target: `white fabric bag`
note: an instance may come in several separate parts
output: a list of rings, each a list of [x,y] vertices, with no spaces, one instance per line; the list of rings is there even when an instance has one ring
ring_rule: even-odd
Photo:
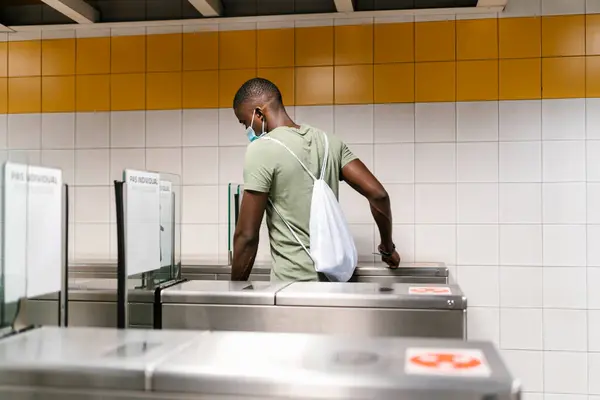
[[[324,179],[328,158],[329,146],[327,135],[324,134],[325,144],[325,153],[319,178],[317,179],[295,154],[284,143],[265,135],[263,139],[272,141],[284,147],[301,165],[306,172],[310,175],[314,182],[311,204],[311,208],[309,228],[310,240],[310,252],[300,240],[296,233],[271,201],[271,204],[276,212],[282,219],[296,240],[314,262],[316,271],[324,274],[332,282],[347,282],[352,276],[357,265],[358,259],[356,247],[339,203],[335,195]]]

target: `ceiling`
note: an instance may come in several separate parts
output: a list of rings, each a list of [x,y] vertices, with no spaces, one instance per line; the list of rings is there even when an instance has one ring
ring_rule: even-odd
[[[202,14],[187,0],[78,0],[84,1],[99,11],[99,22],[119,22],[194,19],[203,18]],[[221,0],[223,9],[222,18],[252,16],[321,13],[337,12],[334,0]],[[75,22],[40,0],[0,0],[0,24],[9,26],[67,24]],[[473,7],[477,5],[477,0],[353,0],[355,11],[399,10],[431,8]]]

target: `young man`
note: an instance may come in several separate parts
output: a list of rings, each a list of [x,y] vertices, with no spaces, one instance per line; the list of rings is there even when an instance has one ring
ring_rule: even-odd
[[[247,280],[254,264],[259,242],[259,231],[263,215],[266,209],[272,259],[271,279],[281,281],[315,281],[322,280],[315,270],[312,260],[291,233],[281,216],[289,223],[305,246],[309,246],[309,225],[313,180],[294,157],[277,143],[269,140],[256,140],[266,134],[287,146],[315,176],[319,175],[324,153],[324,132],[306,125],[297,125],[288,115],[282,102],[282,96],[276,85],[266,79],[255,78],[244,83],[235,95],[233,107],[239,122],[244,125],[250,143],[246,153],[244,172],[244,195],[234,237],[234,250],[231,280]],[[380,232],[381,240],[379,251],[382,255],[382,260],[392,268],[398,267],[400,259],[392,239],[392,218],[389,197],[383,186],[339,138],[328,134],[329,148],[329,160],[326,168],[325,179],[337,197],[339,181],[343,180],[369,200],[371,211]],[[269,198],[281,214],[277,214],[269,202]]]

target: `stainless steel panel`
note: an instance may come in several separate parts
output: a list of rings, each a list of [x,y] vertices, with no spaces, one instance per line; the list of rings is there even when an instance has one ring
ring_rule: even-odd
[[[458,286],[454,285],[443,285],[427,284],[428,287],[450,288],[452,294],[437,295],[431,294],[409,294],[409,288],[414,285],[397,283],[390,286],[373,283],[332,283],[310,282],[295,282],[276,293],[276,304],[284,306],[310,306],[398,308],[433,309],[443,310],[448,309],[466,309],[466,299]]]
[[[418,400],[477,399],[490,399],[503,400],[514,399],[516,384],[492,344],[441,340],[387,338],[360,338],[289,334],[272,334],[252,332],[213,332],[173,355],[156,367],[154,374],[154,391],[159,392],[174,392],[194,394],[251,395],[269,398],[276,396],[297,399],[406,399]],[[451,349],[480,351],[489,368],[489,376],[438,377],[422,374],[410,375],[405,372],[407,352],[409,348],[423,348],[445,352]]]
[[[117,279],[89,279],[87,280],[70,283],[69,288],[69,301],[111,301],[115,302],[117,298]],[[129,291],[128,296],[129,301],[137,302],[150,303],[154,302],[154,290],[142,289],[136,289],[137,282],[128,280],[128,287]],[[53,293],[45,295],[34,299],[51,300],[58,299],[58,293]]]
[[[266,282],[270,281],[270,274],[256,274],[252,273],[249,278],[249,281],[254,282]],[[229,281],[231,278],[231,274],[217,274],[216,276],[217,280],[225,281]]]
[[[275,305],[275,293],[286,286],[290,283],[249,282],[209,281],[186,281],[161,291],[162,303],[219,304],[259,305]]]
[[[203,334],[188,332],[172,332],[145,330],[126,330],[78,328],[41,328],[20,334],[0,341],[0,385],[27,385],[76,388],[97,388],[125,390],[146,390],[148,386],[146,371],[148,367],[181,347],[186,345]]]
[[[374,308],[341,308],[319,307],[213,305],[163,304],[163,329],[177,329],[274,332],[315,333],[342,335],[425,337],[463,339],[465,334],[464,312],[460,310],[443,311],[437,310],[401,310]]]
[[[394,276],[398,277],[403,276],[416,276],[439,277],[448,277],[449,273],[449,269],[442,263],[401,263],[399,267],[395,269],[388,268],[381,263],[375,264],[370,264],[360,263],[355,272],[355,275],[360,276]]]
[[[395,283],[403,283],[426,284],[445,284],[449,283],[449,277],[445,277],[441,276],[440,277],[430,276],[395,276],[391,275],[373,276],[368,275],[366,276],[356,275],[352,277],[351,282],[367,282],[378,283],[388,285]]]

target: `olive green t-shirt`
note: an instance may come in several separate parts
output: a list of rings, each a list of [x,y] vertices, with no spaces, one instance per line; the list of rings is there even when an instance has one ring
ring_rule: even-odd
[[[271,201],[294,230],[304,245],[310,250],[309,227],[313,180],[292,155],[278,143],[270,140],[256,140],[247,147],[244,170],[244,190],[268,193]],[[266,212],[272,260],[271,279],[281,281],[315,281],[319,280],[312,261],[269,203]],[[286,145],[317,178],[320,174],[325,150],[324,131],[305,125],[298,128],[281,127],[274,129],[268,135]],[[344,143],[334,135],[327,134],[329,145],[329,156],[324,179],[337,197],[342,168],[356,158]]]

